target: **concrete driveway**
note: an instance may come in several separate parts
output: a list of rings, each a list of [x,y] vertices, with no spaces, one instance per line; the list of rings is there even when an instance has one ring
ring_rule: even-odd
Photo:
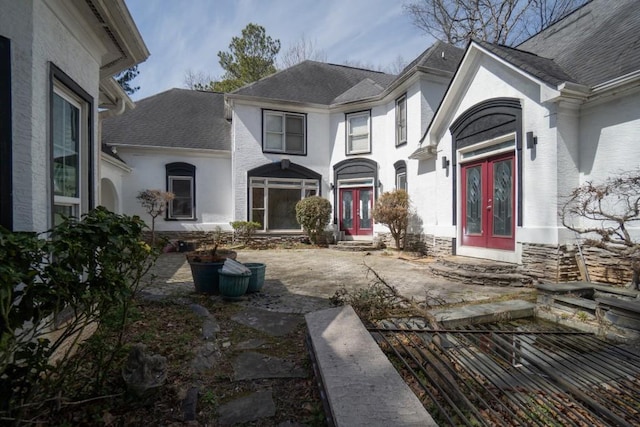
[[[403,295],[421,300],[428,298],[432,304],[438,301],[450,303],[473,302],[519,293],[532,291],[532,289],[467,285],[430,274],[428,265],[431,260],[427,258],[400,258],[382,251],[366,252],[346,252],[327,249],[277,249],[273,250],[254,250],[238,251],[237,260],[241,262],[259,262],[267,264],[265,285],[260,293],[249,295],[241,304],[282,312],[304,313],[330,307],[329,298],[341,287],[351,290],[368,286],[375,278],[366,266],[371,267],[389,284],[395,287]],[[156,277],[144,293],[154,295],[184,295],[194,292],[190,269],[182,253],[170,253],[161,255],[152,272]]]

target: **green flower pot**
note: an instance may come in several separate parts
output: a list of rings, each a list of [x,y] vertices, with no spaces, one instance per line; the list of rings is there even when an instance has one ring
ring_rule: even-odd
[[[247,291],[251,277],[251,273],[241,274],[236,274],[219,271],[219,291],[221,296],[225,299],[232,300],[236,300],[243,296]]]
[[[247,292],[248,293],[258,292],[263,287],[265,278],[266,265],[263,263],[244,263],[244,265],[251,270],[251,276],[248,287]]]
[[[219,294],[219,277],[218,272],[223,266],[225,262],[189,262],[191,269],[196,292],[207,294]]]

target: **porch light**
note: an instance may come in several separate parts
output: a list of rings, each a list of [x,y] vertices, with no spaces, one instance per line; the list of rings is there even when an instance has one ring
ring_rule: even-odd
[[[537,137],[534,136],[533,132],[527,132],[526,135],[526,145],[527,149],[533,149],[536,144],[537,146]]]
[[[443,169],[447,169],[449,167],[450,161],[446,158],[448,157],[444,156],[442,158],[442,167]]]

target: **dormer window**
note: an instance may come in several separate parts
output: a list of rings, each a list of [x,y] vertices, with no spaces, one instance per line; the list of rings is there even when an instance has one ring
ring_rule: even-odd
[[[278,153],[298,155],[306,155],[306,114],[301,114],[267,110],[263,110],[263,152]]]

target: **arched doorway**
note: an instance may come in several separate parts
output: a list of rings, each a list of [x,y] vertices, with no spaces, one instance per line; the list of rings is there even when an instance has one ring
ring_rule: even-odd
[[[101,193],[100,204],[112,212],[119,213],[119,202],[118,198],[117,191],[112,181],[107,178],[101,178]]]
[[[358,158],[359,159],[348,159],[338,163],[334,167],[334,185],[336,190],[334,194],[334,203],[339,230],[346,236],[353,238],[364,236],[373,236],[373,220],[371,213],[376,196],[375,192],[378,180],[378,165],[374,160]]]

